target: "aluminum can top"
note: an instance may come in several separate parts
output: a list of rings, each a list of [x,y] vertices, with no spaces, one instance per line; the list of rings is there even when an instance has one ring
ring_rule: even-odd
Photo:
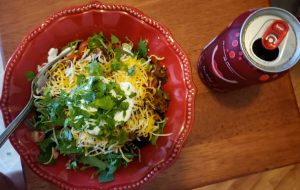
[[[241,48],[245,56],[252,65],[258,69],[266,72],[277,73],[287,70],[297,63],[300,58],[300,23],[292,14],[282,9],[274,7],[265,8],[259,9],[250,14],[244,22],[241,29],[240,36],[240,40]]]

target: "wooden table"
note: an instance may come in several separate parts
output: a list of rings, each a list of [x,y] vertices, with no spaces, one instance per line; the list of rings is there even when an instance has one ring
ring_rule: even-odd
[[[149,189],[190,189],[237,177],[297,163],[300,159],[300,153],[299,149],[300,143],[300,117],[295,94],[289,75],[271,83],[247,88],[225,94],[220,94],[209,91],[199,79],[195,68],[200,51],[211,39],[217,35],[236,17],[243,12],[252,8],[268,6],[268,0],[208,0],[176,0],[151,0],[146,1],[136,0],[129,0],[122,3],[134,6],[163,24],[173,33],[174,37],[186,52],[191,62],[193,78],[197,88],[197,97],[195,105],[195,123],[188,139],[177,162],[171,167],[159,175],[149,184],[144,188]],[[0,32],[6,60],[8,59],[24,35],[40,23],[50,14],[66,6],[82,4],[81,0],[68,1],[42,0],[22,0],[14,1],[2,0],[0,4]],[[24,171],[26,177],[28,189],[55,189],[55,187],[34,174],[25,166]],[[109,2],[119,2],[116,0],[110,0]],[[217,189],[222,189],[219,185]]]

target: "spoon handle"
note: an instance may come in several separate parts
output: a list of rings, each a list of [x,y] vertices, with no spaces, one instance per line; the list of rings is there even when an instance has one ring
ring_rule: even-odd
[[[0,135],[0,149],[4,143],[5,143],[9,136],[10,136],[20,123],[25,117],[31,109],[33,104],[33,98],[31,97],[27,104],[19,114],[13,120],[7,127],[4,132]]]

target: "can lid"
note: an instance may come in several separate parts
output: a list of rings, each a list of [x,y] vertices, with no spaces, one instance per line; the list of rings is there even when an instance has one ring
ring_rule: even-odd
[[[300,22],[291,14],[283,9],[272,7],[259,9],[248,16],[241,29],[240,45],[245,56],[253,66],[266,72],[281,72],[290,68],[298,62],[300,58]]]

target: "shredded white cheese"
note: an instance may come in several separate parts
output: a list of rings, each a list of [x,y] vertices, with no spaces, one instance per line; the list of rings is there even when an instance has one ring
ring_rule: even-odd
[[[48,63],[55,59],[57,57],[58,53],[58,49],[54,48],[51,48],[48,53],[48,59],[47,57]]]

